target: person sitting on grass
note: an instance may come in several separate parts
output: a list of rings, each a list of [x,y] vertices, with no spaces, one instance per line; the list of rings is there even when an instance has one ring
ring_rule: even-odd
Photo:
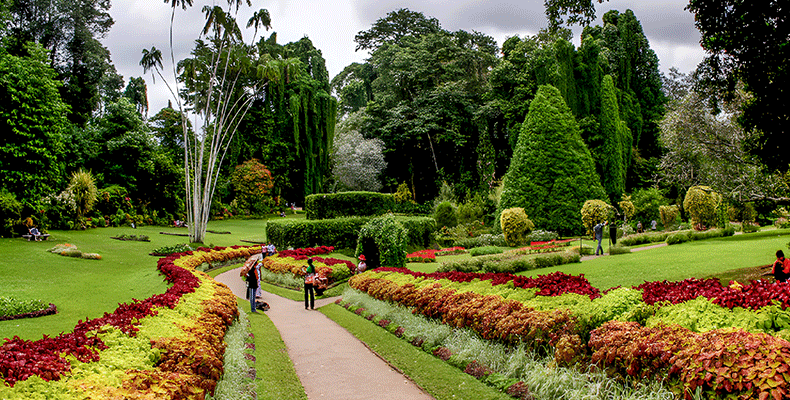
[[[782,250],[778,250],[776,253],[776,260],[773,264],[772,268],[772,272],[777,282],[786,282],[790,276],[790,259],[785,258]]]

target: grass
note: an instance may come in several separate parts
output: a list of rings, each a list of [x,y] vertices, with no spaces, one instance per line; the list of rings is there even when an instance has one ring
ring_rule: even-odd
[[[254,354],[256,358],[255,365],[257,374],[255,380],[257,388],[257,399],[284,400],[302,400],[307,398],[304,388],[296,374],[293,364],[288,356],[286,347],[276,327],[265,313],[260,312],[253,314],[246,314],[250,321],[251,332],[255,337],[254,341],[256,348]],[[249,302],[244,299],[237,299],[240,309],[245,310],[249,308]]]
[[[186,233],[186,228],[143,226],[136,229],[125,227],[98,228],[82,231],[50,231],[51,236],[48,241],[32,242],[18,238],[0,240],[0,294],[22,300],[39,300],[57,305],[58,314],[38,318],[0,321],[0,338],[10,338],[16,335],[26,340],[38,340],[44,335],[55,336],[63,332],[70,332],[78,321],[98,317],[117,308],[118,304],[146,298],[165,291],[168,287],[155,268],[158,257],[148,256],[153,249],[188,242],[188,238],[183,236],[163,235],[159,232]],[[232,234],[206,234],[206,244],[212,246],[225,246],[245,244],[242,240],[259,240],[265,237],[265,220],[227,220],[210,222],[208,229]],[[75,244],[80,251],[101,254],[102,260],[89,260],[59,256],[45,251],[59,243]],[[150,237],[151,242],[123,241],[110,239],[124,234],[145,235]],[[289,217],[303,218],[301,214]]]
[[[415,383],[437,399],[513,399],[508,396],[481,383],[471,376],[412,345],[403,340],[396,337],[380,327],[367,321],[335,304],[330,304],[320,308],[320,311],[346,329],[395,367],[411,378]]]
[[[698,241],[634,252],[613,257],[609,256],[596,258],[575,264],[571,264],[531,271],[523,274],[531,276],[558,271],[573,275],[583,274],[594,287],[605,289],[620,285],[626,287],[635,286],[647,281],[678,281],[693,277],[699,278],[752,276],[756,267],[771,264],[775,259],[775,252],[779,249],[786,249],[790,236],[790,230],[771,230],[767,231]]]

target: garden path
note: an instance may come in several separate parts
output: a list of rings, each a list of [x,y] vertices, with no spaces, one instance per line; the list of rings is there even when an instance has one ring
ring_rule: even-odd
[[[279,331],[296,371],[309,399],[378,399],[409,400],[434,399],[413,382],[384,361],[375,353],[350,333],[320,312],[304,310],[303,302],[296,302],[264,291],[264,300],[272,307],[266,313]],[[239,276],[240,267],[218,275],[216,281],[225,284],[240,298],[245,298],[246,286]],[[316,308],[334,302],[336,298],[316,300]],[[254,323],[255,317],[249,319]]]

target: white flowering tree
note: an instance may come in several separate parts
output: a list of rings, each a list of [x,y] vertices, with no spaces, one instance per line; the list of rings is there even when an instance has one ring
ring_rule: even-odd
[[[379,176],[387,165],[383,154],[384,142],[379,139],[365,139],[359,131],[337,129],[334,141],[334,162],[333,177],[348,190],[375,191],[381,190],[382,186]]]

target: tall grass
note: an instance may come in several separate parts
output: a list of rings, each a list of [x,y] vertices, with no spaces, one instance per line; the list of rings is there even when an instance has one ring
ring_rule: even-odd
[[[387,319],[404,328],[404,338],[410,340],[415,337],[424,340],[423,348],[442,346],[448,348],[454,354],[449,362],[463,366],[474,360],[509,379],[516,379],[524,382],[535,399],[564,399],[573,400],[580,399],[668,400],[674,398],[674,394],[659,382],[642,383],[622,382],[607,377],[603,372],[583,371],[556,366],[552,357],[542,357],[533,352],[527,350],[525,345],[509,346],[480,338],[475,332],[467,329],[455,329],[420,315],[413,315],[408,308],[377,300],[360,291],[349,289],[343,293],[343,301],[364,309],[380,318]]]
[[[252,400],[257,399],[256,389],[253,379],[254,368],[251,368],[246,357],[247,351],[247,344],[250,340],[249,331],[249,320],[243,309],[239,306],[239,318],[229,327],[224,339],[227,345],[224,353],[223,374],[216,387],[214,396],[206,396],[210,400]]]

